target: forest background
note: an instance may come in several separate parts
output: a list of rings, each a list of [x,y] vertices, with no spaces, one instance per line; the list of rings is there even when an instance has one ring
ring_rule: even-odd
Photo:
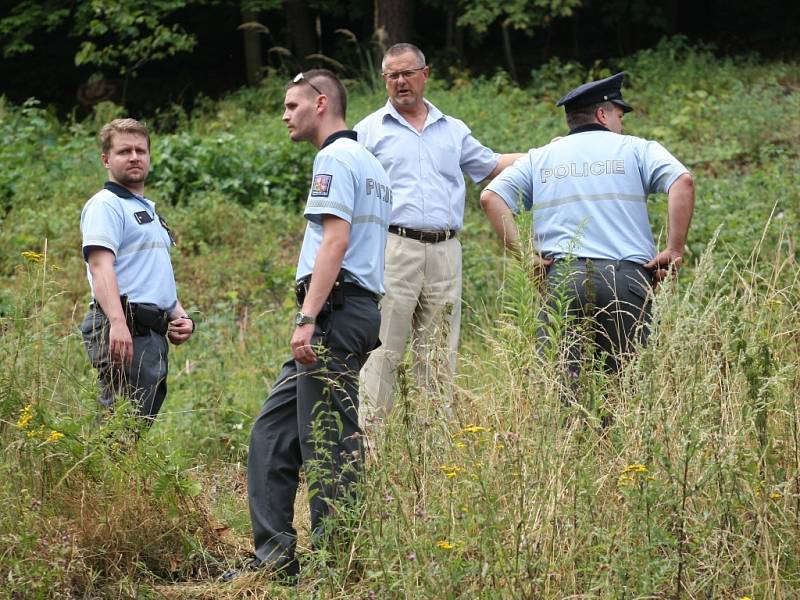
[[[535,352],[540,298],[521,264],[504,256],[476,203],[479,186],[469,185],[465,245],[464,325],[455,421],[444,421],[435,408],[440,399],[416,388],[413,377],[401,376],[397,409],[379,441],[382,458],[367,465],[362,510],[339,515],[354,537],[346,545],[309,552],[304,491],[296,503],[305,571],[297,588],[286,588],[254,575],[231,585],[216,582],[218,574],[243,559],[250,547],[244,468],[250,424],[288,351],[294,268],[303,228],[300,208],[308,189],[313,147],[290,143],[280,119],[284,83],[301,66],[323,64],[336,68],[349,83],[351,124],[385,102],[376,67],[371,15],[327,13],[324,3],[309,5],[312,29],[320,14],[322,49],[343,47],[307,61],[288,49],[288,3],[256,12],[276,46],[262,45],[260,80],[246,86],[243,31],[228,31],[241,45],[225,86],[192,70],[218,47],[197,34],[191,50],[179,51],[195,15],[207,14],[218,30],[242,17],[221,3],[155,3],[166,15],[127,11],[140,40],[151,35],[176,49],[135,66],[114,53],[131,35],[78,27],[79,16],[115,7],[124,22],[122,3],[17,3],[0,21],[5,46],[23,44],[4,59],[0,119],[0,473],[0,597],[21,598],[387,598],[793,598],[800,587],[800,317],[797,230],[800,219],[800,72],[788,6],[769,2],[758,14],[733,1],[739,18],[717,12],[704,39],[697,28],[667,38],[663,23],[649,30],[634,19],[648,12],[644,3],[506,3],[543,19],[525,30],[506,25],[517,74],[504,62],[502,17],[484,4],[485,33],[461,22],[463,54],[448,62],[442,36],[426,42],[427,13],[443,23],[452,6],[415,3],[412,39],[428,49],[435,70],[427,94],[441,109],[466,121],[479,139],[500,152],[523,151],[564,133],[563,113],[553,102],[575,84],[626,70],[625,97],[637,110],[626,117],[626,132],[660,141],[694,171],[698,203],[681,277],[660,290],[655,301],[656,327],[650,342],[619,376],[610,377],[590,361],[585,365],[578,406],[563,407],[558,371],[564,322],[556,319],[550,347]],[[153,128],[153,168],[147,190],[179,234],[174,260],[181,297],[200,327],[190,343],[173,350],[168,401],[154,428],[136,446],[126,442],[127,412],[98,423],[95,378],[82,351],[77,327],[89,301],[78,226],[80,208],[105,180],[95,136],[100,124],[127,113],[145,118]],[[667,198],[657,195],[650,202],[654,234],[663,241]],[[675,24],[720,6],[673,2]],[[111,87],[82,105],[74,90],[89,79]],[[336,19],[363,19],[355,39],[328,28]],[[42,93],[28,100],[39,66],[50,59]],[[616,29],[598,17],[614,6],[628,7]],[[586,31],[573,55],[567,31]],[[455,4],[457,22],[479,3]],[[170,92],[181,72],[195,85]],[[4,75],[18,70],[31,75],[14,81]],[[546,16],[569,5],[573,15]],[[92,56],[117,61],[100,66]],[[662,20],[661,5],[649,15]]]

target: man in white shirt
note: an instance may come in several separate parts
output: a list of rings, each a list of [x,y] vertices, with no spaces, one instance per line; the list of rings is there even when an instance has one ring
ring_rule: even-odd
[[[439,388],[446,402],[445,412],[449,414],[450,383],[455,367],[461,317],[462,255],[458,233],[463,227],[465,200],[464,171],[475,182],[492,178],[522,154],[500,155],[480,144],[462,121],[444,114],[423,97],[430,71],[423,54],[415,45],[402,43],[389,48],[383,57],[382,70],[389,98],[385,106],[368,116],[355,126],[359,142],[378,158],[390,177],[393,193],[393,204],[386,252],[385,295],[381,308],[381,347],[371,354],[362,372],[364,399],[362,414],[366,425],[381,421],[391,411],[397,369],[403,358],[408,337],[411,333],[418,382],[423,388]]]

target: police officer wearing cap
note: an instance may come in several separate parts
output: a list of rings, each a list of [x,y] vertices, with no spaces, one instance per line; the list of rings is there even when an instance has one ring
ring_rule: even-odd
[[[562,281],[571,298],[569,312],[579,321],[588,319],[596,346],[605,353],[605,366],[612,371],[619,368],[619,358],[630,351],[635,340],[646,341],[652,285],[680,267],[695,202],[693,179],[687,169],[658,142],[621,134],[623,115],[634,109],[622,99],[623,72],[607,78],[583,84],[560,99],[556,105],[565,107],[569,135],[540,148],[532,149],[494,180],[481,194],[481,204],[498,234],[510,250],[519,252],[518,231],[511,215],[523,207],[533,212],[532,237],[538,256],[538,267],[547,273],[548,287],[552,292]],[[666,248],[657,252],[651,231],[646,204],[649,193],[668,193],[668,232]],[[571,348],[570,372],[577,375],[577,343]]]
[[[360,142],[379,159],[391,178],[394,198],[386,255],[386,296],[382,303],[381,348],[371,355],[362,373],[365,391],[364,421],[368,424],[379,424],[392,408],[396,374],[411,336],[417,382],[422,388],[435,389],[439,386],[445,402],[444,412],[449,415],[450,379],[455,369],[460,327],[462,276],[462,250],[458,236],[463,227],[465,204],[465,173],[476,183],[493,177],[522,154],[499,155],[480,143],[462,121],[443,113],[423,96],[430,69],[421,50],[412,44],[398,43],[386,50],[382,63],[382,73],[389,98],[384,106],[366,117],[355,126]]]
[[[161,408],[167,393],[168,341],[176,345],[184,343],[194,332],[194,324],[178,301],[169,249],[174,243],[171,231],[156,210],[155,204],[144,196],[144,187],[150,166],[150,138],[145,125],[133,119],[116,119],[103,126],[100,132],[103,165],[108,171],[108,182],[84,205],[80,223],[83,241],[83,251],[93,301],[81,327],[84,344],[92,365],[98,370],[100,386],[98,401],[104,408],[111,409],[117,395],[128,396],[145,426],[152,423]]]
[[[284,119],[292,141],[308,141],[320,150],[314,160],[311,184],[304,213],[307,223],[296,275],[299,310],[294,319],[295,328],[290,343],[292,351],[253,426],[248,457],[248,494],[256,557],[243,570],[263,569],[284,576],[295,576],[299,570],[295,555],[296,533],[292,525],[300,468],[304,469],[309,490],[312,543],[319,545],[326,535],[324,519],[332,510],[332,501],[350,501],[351,484],[358,479],[363,451],[358,419],[358,374],[368,354],[377,346],[380,323],[379,299],[383,292],[384,251],[392,198],[388,177],[379,162],[356,141],[356,134],[345,126],[346,91],[332,72],[320,69],[299,74],[286,89]],[[225,572],[224,580],[235,579],[242,570]]]

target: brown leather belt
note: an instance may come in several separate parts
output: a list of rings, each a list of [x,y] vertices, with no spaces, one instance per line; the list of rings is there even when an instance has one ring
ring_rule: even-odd
[[[428,231],[424,230],[418,230],[391,225],[387,228],[389,232],[400,236],[426,243],[438,243],[457,237],[457,230]]]

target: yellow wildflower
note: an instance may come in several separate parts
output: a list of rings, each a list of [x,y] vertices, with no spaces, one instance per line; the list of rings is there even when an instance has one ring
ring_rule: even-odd
[[[780,500],[782,498],[782,494],[778,491],[773,491],[770,495],[771,500],[776,501]]]
[[[635,480],[633,476],[625,474],[619,476],[618,483],[618,487],[625,487],[634,483]]]
[[[458,474],[464,470],[463,468],[453,465],[442,465],[440,468],[444,474],[448,478],[455,478]]]
[[[33,418],[32,406],[29,404],[23,408],[20,412],[20,416],[17,422],[17,427],[21,429],[26,429],[30,423]]]
[[[455,546],[446,540],[441,540],[436,543],[438,548],[445,550],[450,550],[454,548],[454,547]]]
[[[469,425],[461,430],[454,435],[458,436],[466,434],[474,434],[482,432],[487,432],[491,430],[482,426],[474,425]]]
[[[505,445],[502,443],[497,443],[496,445],[495,443],[495,448],[499,450],[501,450],[505,448]]]
[[[635,473],[648,473],[648,469],[644,464],[638,463],[634,463],[629,465],[623,470],[622,474]]]
[[[28,261],[36,263],[40,263],[44,259],[45,255],[41,253],[30,251],[24,251],[20,254]]]
[[[26,434],[28,438],[43,437],[44,435],[44,426],[42,425],[36,429],[32,429],[28,430]]]
[[[63,438],[64,434],[60,432],[53,430],[53,432],[52,430],[46,439],[45,438],[45,443],[54,443]]]
[[[458,442],[457,444],[456,442],[456,447],[460,449],[462,449],[466,447],[466,444],[462,442]]]
[[[744,596],[739,599],[741,600],[753,600],[748,596]]]

